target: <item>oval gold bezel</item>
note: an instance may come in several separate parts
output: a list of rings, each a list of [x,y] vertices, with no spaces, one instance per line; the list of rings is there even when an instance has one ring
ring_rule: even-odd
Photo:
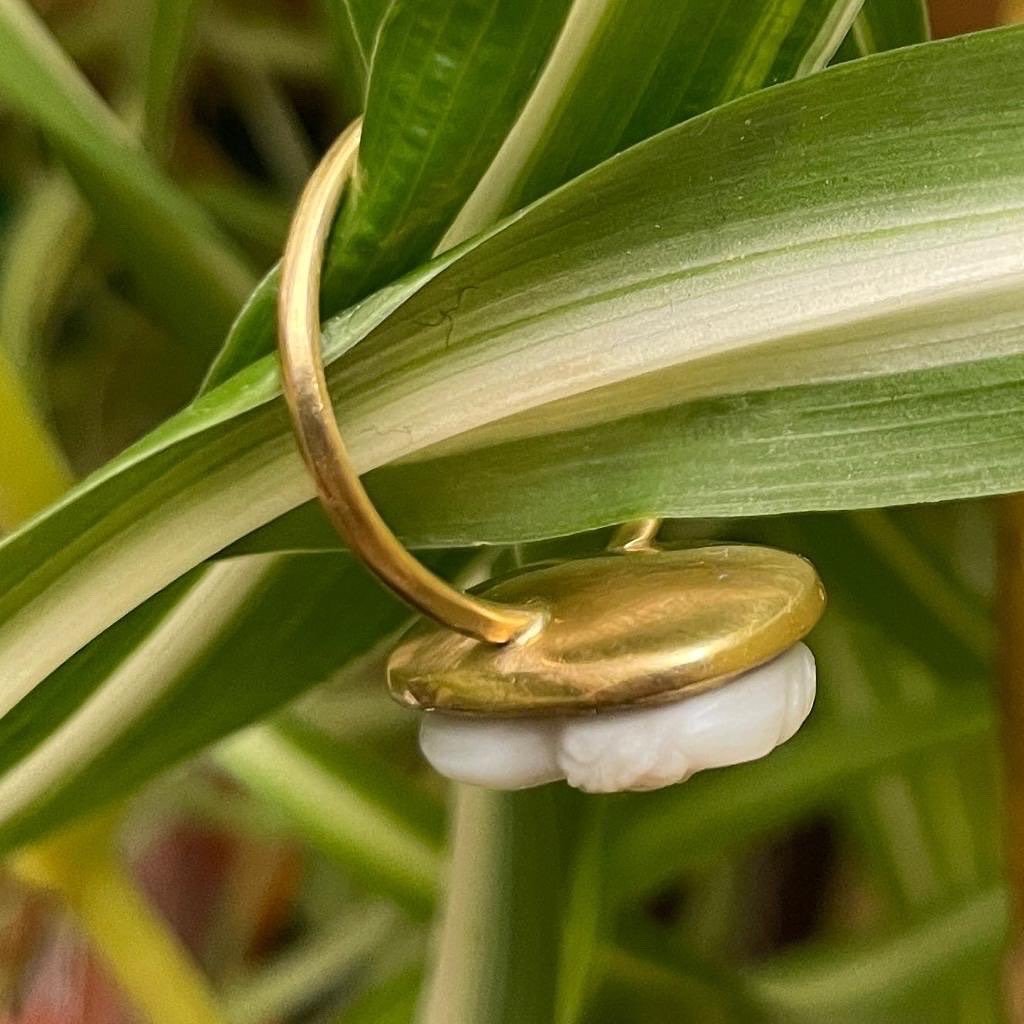
[[[813,566],[799,555],[756,545],[720,544],[697,548],[616,553],[524,569],[476,590],[489,600],[542,608],[547,618],[542,628],[524,639],[498,646],[480,642],[424,620],[412,626],[388,661],[388,685],[393,698],[416,709],[483,715],[578,714],[676,700],[718,686],[782,653],[808,633],[825,609],[824,589]]]

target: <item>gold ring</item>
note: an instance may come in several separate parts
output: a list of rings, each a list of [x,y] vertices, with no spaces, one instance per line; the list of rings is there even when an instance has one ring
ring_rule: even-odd
[[[542,613],[532,608],[499,604],[467,595],[444,582],[412,556],[383,521],[361,483],[342,438],[327,387],[321,351],[319,289],[327,237],[341,197],[357,163],[361,124],[359,118],[337,139],[307,183],[293,218],[282,260],[278,310],[278,341],[284,392],[299,445],[329,519],[351,549],[384,583],[412,606],[439,623],[465,635],[491,643],[502,644],[534,630],[542,622]]]
[[[415,623],[389,659],[388,682],[392,695],[406,706],[485,715],[573,714],[670,701],[719,686],[786,651],[810,630],[824,609],[824,592],[812,565],[795,554],[755,546],[724,544],[689,550],[666,550],[653,544],[660,520],[647,518],[620,527],[605,555],[570,562],[526,567],[518,574],[486,585],[483,596],[464,593],[435,576],[410,554],[385,524],[362,485],[346,450],[327,388],[321,350],[319,288],[326,243],[337,205],[357,163],[360,128],[358,120],[333,145],[307,184],[294,215],[281,266],[278,330],[283,386],[298,443],[328,517],[353,552],[392,590],[439,625]]]

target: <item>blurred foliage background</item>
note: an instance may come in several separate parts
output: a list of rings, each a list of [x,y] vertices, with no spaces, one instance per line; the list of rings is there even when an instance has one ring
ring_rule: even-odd
[[[149,4],[88,2],[40,4],[60,43],[175,178],[235,241],[253,275],[270,267],[279,255],[293,202],[312,166],[345,118],[322,14],[303,3],[167,5],[176,24],[154,24],[158,12]],[[175,338],[181,317],[161,315],[160,301],[139,293],[123,260],[94,229],[89,209],[54,163],[38,133],[12,117],[3,119],[2,211],[5,241],[3,334],[9,357],[30,376],[77,476],[97,467],[191,398],[223,333],[200,349],[195,338]],[[151,75],[167,74],[157,103],[142,109]],[[175,53],[174,32],[187,34],[187,54]]]
[[[995,1021],[1004,1019],[997,980],[1008,911],[1002,877],[996,713],[991,693],[993,522],[988,502],[750,522],[669,524],[673,536],[721,535],[773,541],[809,554],[829,583],[836,611],[815,637],[816,653],[831,667],[812,724],[769,762],[701,777],[679,790],[618,799],[558,795],[560,828],[573,837],[559,887],[568,891],[566,956],[584,965],[560,998],[560,1023],[700,1020]],[[411,720],[382,699],[374,650],[353,669],[302,699],[286,720],[289,751],[274,750],[272,737],[243,738],[161,777],[133,802],[123,837],[132,873],[207,973],[235,1024],[295,1021],[352,1024],[409,1020],[421,975],[443,856],[446,790],[419,765]],[[292,0],[181,0],[180,5],[118,0],[49,0],[35,4],[59,42],[177,184],[204,209],[231,246],[242,293],[277,260],[294,200],[319,155],[360,105],[349,70],[331,42],[342,6]],[[37,130],[5,112],[0,98],[0,352],[32,397],[28,418],[53,438],[69,481],[96,468],[192,399],[227,324],[176,315],[192,295],[155,293],[135,275],[122,239],[110,239]],[[0,885],[0,1008],[9,1024],[116,1024],[140,1019],[70,917],[48,898],[8,877]],[[936,34],[964,33],[1012,16],[1012,4],[935,0],[931,13]],[[299,805],[293,794],[315,794],[321,816]]]

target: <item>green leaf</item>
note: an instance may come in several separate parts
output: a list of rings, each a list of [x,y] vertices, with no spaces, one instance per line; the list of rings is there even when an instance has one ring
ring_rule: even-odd
[[[40,391],[39,355],[45,329],[74,270],[78,267],[93,230],[93,218],[78,189],[61,169],[46,175],[27,197],[7,241],[0,278],[0,345],[7,349],[17,371]],[[146,12],[158,24],[142,74],[142,94],[144,142],[152,154],[163,154],[168,148],[171,116],[190,51],[191,29],[198,0],[172,4],[156,0]]]
[[[151,22],[147,36],[149,47],[144,69],[142,134],[143,146],[152,154],[159,156],[167,151],[173,138],[172,128],[188,63],[195,41],[196,27],[203,0],[150,0]]]
[[[290,218],[290,210],[278,197],[261,188],[256,188],[240,184],[222,184],[203,180],[189,185],[189,193],[234,237],[252,247],[269,261],[275,258],[284,245]]]
[[[208,352],[219,342],[253,283],[249,271],[230,245],[222,239],[201,210],[164,178],[66,57],[38,18],[21,0],[1,0],[0,5],[0,98],[41,131],[66,163],[92,205],[100,227],[123,254],[147,299],[180,333],[190,335],[199,350]]]
[[[247,134],[268,175],[286,195],[297,195],[315,167],[315,158],[307,132],[292,102],[280,84],[259,68],[235,67],[228,81],[235,106],[245,125]]]
[[[459,240],[499,215],[523,206],[627,147],[669,127],[751,91],[819,69],[828,62],[860,7],[861,0],[768,0],[754,5],[743,0],[688,0],[667,5],[656,0],[577,0],[545,74],[494,166],[482,182],[452,232]]]
[[[855,55],[862,56],[894,49],[925,41],[931,37],[926,0],[865,0],[864,7],[851,29],[849,40]]]
[[[606,830],[608,799],[589,795],[579,813],[582,819],[581,833],[573,848],[562,924],[554,1019],[555,1024],[574,1024],[582,1018],[584,1008],[594,983],[600,943],[607,925],[607,908],[604,896],[605,884],[605,850],[608,838]]]
[[[413,537],[437,543],[457,537],[502,540],[564,532],[650,511],[688,515],[778,512],[796,508],[869,506],[1010,489],[1020,481],[1006,461],[1012,458],[1016,363],[980,359],[997,334],[1008,343],[1002,352],[1015,354],[1017,313],[1006,305],[1001,285],[947,297],[929,291],[929,277],[922,276],[911,295],[882,300],[896,311],[849,310],[844,327],[830,338],[815,328],[744,348],[742,360],[712,355],[686,367],[687,377],[671,382],[651,373],[647,381],[676,395],[700,388],[697,378],[708,373],[706,391],[733,391],[735,396],[705,399],[587,429],[507,445],[487,452],[378,473],[374,492]],[[598,512],[598,503],[610,501],[606,490],[593,504],[579,496],[559,515],[542,501],[509,505],[504,484],[511,473],[521,480],[524,491],[538,496],[561,485],[568,500],[571,480],[615,479],[620,500]],[[965,345],[946,367],[909,374],[897,372],[914,346],[922,357],[958,335]],[[873,290],[880,265],[860,244],[868,239],[850,226],[844,244],[852,267],[862,257],[861,282]],[[798,348],[835,357],[848,343],[862,353],[861,369],[817,366],[799,358]],[[764,391],[792,357],[800,361],[787,380],[796,381],[849,374],[849,381]],[[617,391],[610,388],[566,420],[605,417]],[[959,226],[925,218],[918,226],[939,246],[949,244]],[[465,516],[451,533],[430,533],[427,521],[440,522],[443,507],[460,506]],[[883,176],[875,182],[889,197],[904,188],[908,203],[915,187],[898,170],[886,186]],[[884,228],[867,247],[876,253],[904,232]],[[831,209],[826,197],[848,179],[830,180],[823,166],[823,210]],[[835,274],[835,288],[842,288],[842,265],[829,272],[807,251],[814,273]],[[715,324],[716,313],[693,302],[691,313]],[[1010,138],[998,128],[978,127],[981,136]],[[931,173],[944,174],[948,167],[936,151]],[[943,46],[981,45],[1000,36],[990,36]],[[623,323],[620,355],[633,352]],[[921,181],[921,195],[938,194],[939,185]],[[689,496],[682,499],[673,484],[685,479]],[[1013,180],[1012,163],[1005,162],[1006,183]],[[737,379],[748,375],[749,386],[736,388]],[[885,364],[890,371],[865,381]],[[974,231],[968,217],[963,241]],[[1005,243],[992,235],[993,251]],[[823,104],[819,118],[833,118]],[[911,282],[895,266],[904,287]],[[900,161],[898,144],[889,161]]]
[[[569,0],[460,0],[453,4],[424,3],[420,0],[400,0],[392,5],[379,30],[370,72],[359,163],[326,257],[321,306],[328,313],[342,309],[426,259],[490,162],[519,111],[551,47]],[[273,313],[278,282],[275,273],[266,279],[231,333],[210,372],[206,386],[214,386],[274,348]]]
[[[665,1013],[677,1012],[679,1007],[694,1007],[697,1013],[730,993],[715,986],[742,988],[757,999],[771,1020],[800,1021],[838,1020],[844,1024],[915,1019],[904,1015],[907,996],[942,981],[957,985],[979,957],[989,955],[1003,940],[1008,914],[1006,893],[1000,888],[989,888],[968,898],[945,904],[929,915],[908,921],[901,927],[868,941],[819,943],[747,968],[741,977],[706,980],[684,974],[668,965],[621,949],[608,949],[604,958],[606,973],[600,1003],[630,1007],[630,1014],[641,1020],[666,1020]],[[645,1010],[657,1015],[648,1019]]]
[[[372,64],[358,166],[352,189],[335,229],[323,287],[333,309],[345,307],[427,259],[497,151],[520,110],[547,57],[569,4],[568,0],[462,0],[442,5],[413,0],[396,0],[381,27]]]
[[[17,373],[31,385],[38,385],[38,358],[42,333],[52,314],[68,278],[78,262],[91,230],[91,218],[76,189],[62,171],[48,175],[27,195],[14,221],[8,229],[0,274],[0,343]]]
[[[372,905],[347,909],[319,933],[294,944],[268,964],[250,970],[251,974],[233,982],[222,996],[225,1017],[230,1024],[261,1024],[300,1013],[314,1001],[318,1002],[342,986],[347,988],[378,957],[385,955],[400,926],[407,934],[408,926],[389,906]]]
[[[381,762],[376,755],[363,754],[293,723],[278,727],[262,726],[228,739],[215,753],[217,760],[253,792],[270,803],[304,837],[372,891],[388,896],[415,918],[428,917],[436,900],[442,864],[440,849],[442,817],[410,784],[408,779]]]
[[[328,43],[321,24],[306,25],[298,21],[291,12],[284,10],[276,17],[269,11],[265,14],[243,15],[236,9],[213,3],[204,13],[199,26],[203,51],[228,71],[247,70],[259,71],[285,82],[321,87],[328,62]],[[372,4],[385,8],[391,0],[368,0]]]
[[[858,617],[871,621],[884,634],[909,649],[938,676],[951,680],[978,678],[988,675],[994,643],[993,626],[987,605],[956,576],[947,558],[940,558],[922,541],[916,508],[807,515],[740,522],[728,532],[738,539],[773,544],[803,553],[815,564],[829,593],[839,595]]]
[[[676,1020],[699,1020],[704,1024],[740,1024],[746,1019],[737,1006],[737,991],[745,987],[738,977],[700,969],[689,970],[690,964],[670,966],[652,958],[640,956],[629,950],[614,947],[604,950],[601,966],[601,985],[592,1016],[596,1024],[616,1024],[623,1020],[645,1024],[664,1024]]]
[[[1024,259],[1016,235],[1024,223],[1020,91],[1024,84],[1024,32],[1013,28],[871,58],[737,101],[622,154],[491,233],[361,304],[327,328],[330,376],[356,465],[363,472],[446,442],[462,449],[443,461],[410,463],[377,476],[374,486],[386,515],[412,543],[527,538],[597,526],[637,514],[746,514],[941,498],[1024,486],[1019,430]],[[88,481],[66,501],[0,547],[0,674],[4,709],[12,706],[76,650],[163,586],[235,540],[310,498],[310,489],[278,400],[272,359],[237,375]],[[509,502],[509,480],[530,501]],[[858,175],[840,173],[854,159]]]
[[[365,102],[367,84],[378,30],[393,0],[320,0],[328,23],[335,54],[334,66],[339,88],[339,99],[348,120],[362,112]]]
[[[944,979],[958,987],[969,967],[981,957],[990,957],[1003,942],[1008,919],[1007,897],[1002,888],[992,887],[959,901],[954,901],[888,935],[838,949],[832,944],[800,951],[758,969],[754,975],[754,987],[762,999],[786,1020],[820,1021],[824,1015],[847,1021],[863,1021],[871,1011],[877,1012]]]
[[[561,917],[563,866],[558,852],[565,837],[564,793],[550,787],[510,795],[461,786],[458,791],[452,864],[448,874],[448,897],[440,940],[440,955],[425,1003],[424,1021],[533,1022],[552,1019],[557,961],[552,956]],[[410,791],[409,784],[373,758],[362,758],[311,732],[262,727],[228,741],[217,751],[217,760],[295,825],[314,846],[343,868],[419,917],[436,898],[441,865],[437,831],[418,824],[424,806],[422,796]],[[593,841],[582,848],[584,860],[600,853]],[[577,878],[581,898],[588,875]]]
[[[815,634],[832,633],[821,660],[822,681],[814,714],[849,723],[851,730],[880,715],[902,719],[911,730],[922,712],[943,705],[948,694],[981,683],[983,697],[988,688],[991,623],[976,596],[955,577],[948,555],[940,561],[921,539],[921,509],[800,517],[789,539],[818,566],[830,595],[830,613]],[[880,919],[894,924],[921,910],[974,893],[997,877],[1001,843],[993,822],[998,821],[995,737],[986,734],[957,748],[935,750],[925,759],[911,760],[853,784],[836,787],[833,805],[842,836],[849,837],[858,869],[877,904]],[[979,970],[976,978],[964,971],[953,985],[932,987],[905,1014],[930,1019],[952,1011],[965,1020],[977,1019],[977,999],[986,997],[991,985]],[[879,631],[862,629],[849,618],[849,601],[878,624]],[[934,518],[953,519],[954,509],[940,507],[931,511]],[[909,658],[896,644],[907,644],[924,663]]]
[[[443,250],[492,224],[502,214],[552,189],[632,142],[741,93],[824,66],[859,6],[861,0],[771,0],[748,25],[755,8],[735,0],[724,19],[718,1],[692,0],[667,9],[653,0],[576,0],[547,64],[521,114],[439,248]],[[349,270],[336,271],[327,259],[323,308],[330,312],[399,269],[387,235],[372,233],[370,222],[397,200],[401,208],[415,165],[399,177],[388,167],[395,147],[424,162],[424,170],[434,172],[418,183],[422,189],[447,187],[444,216],[455,213],[454,190],[445,184],[446,170],[433,139],[462,154],[467,144],[451,132],[464,126],[466,109],[478,134],[455,179],[464,200],[484,167],[484,149],[497,145],[483,130],[497,131],[497,121],[508,120],[537,59],[550,43],[551,18],[564,12],[563,0],[542,5],[530,2],[544,16],[532,24],[534,51],[516,49],[523,56],[508,88],[509,75],[446,75],[447,94],[425,75],[421,92],[395,71],[405,67],[404,42],[410,20],[426,29],[441,16],[431,4],[399,4],[391,30],[385,29],[379,65],[373,66],[365,146],[372,145],[374,99],[379,93],[380,127],[389,147],[375,162],[383,179],[367,217],[353,214],[345,244],[359,246],[366,257],[381,243],[380,276],[346,292]],[[273,348],[274,277],[266,280],[239,320],[210,373],[206,386],[216,385]],[[478,21],[490,6],[501,15],[487,35],[496,44],[526,9],[496,0],[462,0],[459,13],[474,12]],[[472,49],[464,38],[455,50],[473,68],[485,68],[492,45]],[[420,147],[411,147],[410,111],[400,101],[418,98],[423,110]],[[416,211],[420,243],[433,234],[435,212]],[[337,12],[355,25],[365,24],[359,10],[342,5]],[[750,38],[732,30],[737,22],[759,32]],[[394,231],[396,208],[377,227]],[[666,41],[666,16],[676,28],[676,36]],[[488,89],[499,98],[489,104],[479,98]],[[432,60],[429,44],[424,55],[428,71]],[[386,132],[397,117],[401,131]],[[708,79],[718,84],[709,92],[704,85]],[[692,64],[706,59],[697,74]],[[634,108],[641,120],[629,121]],[[344,256],[338,243],[332,253]]]
[[[985,870],[999,850],[991,829],[980,827],[968,804],[967,786],[972,782],[989,811],[978,818],[991,821],[995,816],[991,798],[986,802],[980,794],[996,792],[992,736],[985,735],[961,750],[937,751],[920,763],[910,761],[854,787],[843,787],[839,801],[842,820],[851,827],[866,868],[882,880],[882,893],[891,899],[890,917],[896,919],[915,909],[972,892],[994,880]],[[836,601],[816,636],[828,635],[822,664],[827,666],[827,676],[817,698],[817,712],[855,729],[882,715],[901,722],[908,731],[914,729],[921,715],[944,705],[949,694],[975,689],[980,700],[988,700],[987,672],[971,678],[940,676],[906,654],[891,635],[881,635],[850,620]]]
[[[127,793],[159,771],[242,726],[259,719],[307,689],[332,677],[337,670],[406,622],[409,612],[348,556],[247,559],[199,569],[143,605],[67,662],[0,721],[0,847],[10,848],[33,839],[65,821]]]

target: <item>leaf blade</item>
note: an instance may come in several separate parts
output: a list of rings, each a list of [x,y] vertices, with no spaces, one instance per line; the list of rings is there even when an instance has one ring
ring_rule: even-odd
[[[500,0],[461,0],[448,6],[396,0],[381,17],[368,74],[366,108],[358,166],[328,246],[323,277],[321,307],[328,314],[346,307],[427,258],[499,147],[525,99],[552,44],[568,0],[530,0],[513,6]],[[274,270],[263,282],[234,327],[210,371],[205,387],[214,387],[274,348],[272,308],[276,300],[277,274]]]
[[[217,761],[257,794],[270,801],[304,835],[360,882],[387,896],[416,918],[428,918],[437,897],[442,866],[439,829],[418,828],[412,802],[423,797],[410,791],[406,780],[378,763],[376,759],[343,748],[293,724],[286,727],[259,727],[229,739],[215,754]]]
[[[366,88],[377,31],[393,0],[320,0],[330,30],[335,56],[334,65],[339,88],[339,96],[346,119],[352,119],[361,112],[365,103]]]
[[[550,66],[503,150],[452,229],[448,240],[463,239],[480,224],[527,204],[634,143],[743,94],[824,67],[860,5],[860,0],[776,0],[758,5],[716,0],[692,0],[666,7],[655,0],[608,0],[602,3],[576,3]]]
[[[866,0],[863,10],[854,25],[851,34],[851,41],[859,55],[886,51],[928,40],[931,35],[927,6],[923,0],[897,0],[883,3],[878,0]]]
[[[398,0],[391,8],[381,28],[371,70],[359,163],[352,196],[342,211],[332,241],[324,287],[334,308],[345,307],[427,258],[495,153],[526,99],[554,41],[569,0],[532,0],[512,6],[499,0],[464,0],[444,8]]]
[[[0,94],[20,115],[38,127],[68,164],[85,195],[90,199],[101,227],[130,260],[134,272],[147,296],[170,322],[180,324],[207,350],[220,340],[252,285],[250,272],[233,248],[221,238],[201,210],[161,175],[131,139],[127,131],[67,59],[37,17],[19,0],[4,0],[0,7],[0,44],[6,57],[0,66]],[[190,303],[182,304],[181,295],[190,295]]]
[[[534,488],[519,531],[579,530],[633,513],[738,514],[973,494],[1019,485],[1020,305],[1011,281],[1021,253],[1011,246],[1021,194],[1016,68],[1024,34],[1008,30],[871,59],[745,99],[633,149],[490,234],[357,307],[328,329],[332,378],[356,463],[363,471],[457,438],[476,471],[471,521],[456,479],[446,477],[447,504],[429,473],[400,505],[384,502],[384,510],[413,542],[495,537],[474,507],[499,521],[511,471]],[[309,486],[293,448],[269,360],[242,373],[80,488],[76,495],[0,548],[0,646],[6,702],[11,705],[82,644],[191,566],[309,497]],[[769,218],[745,218],[752,202],[716,174],[744,154],[737,184],[765,180],[764,159],[777,161],[780,145],[795,155],[787,188],[774,162]],[[829,184],[812,169],[840,143],[878,161],[870,182]],[[970,293],[948,335],[951,305],[934,290],[935,276]],[[679,191],[684,160],[703,187]],[[755,116],[778,131],[748,140]],[[928,127],[907,139],[904,126],[927,113]],[[463,296],[451,324],[435,317]],[[736,314],[739,287],[748,289],[744,315]],[[631,403],[656,407],[624,420]],[[707,307],[716,273],[720,308]],[[955,108],[942,84],[959,82]],[[783,487],[774,476],[780,462],[790,468]],[[895,447],[881,441],[903,422]],[[636,180],[661,183],[637,196]],[[775,281],[773,303],[765,303],[765,281]],[[584,414],[597,422],[566,433]],[[654,345],[651,316],[664,318]],[[723,351],[707,352],[714,329]],[[424,464],[409,463],[401,473],[423,473]],[[835,118],[825,127],[816,115],[829,109]],[[879,352],[880,335],[900,343]],[[976,146],[964,157],[964,132]],[[670,200],[678,225],[663,214]]]
[[[125,795],[163,769],[245,725],[267,715],[306,690],[324,681],[408,621],[408,611],[344,554],[329,559],[275,558],[240,560],[197,570],[132,613],[66,664],[0,721],[0,846],[10,848],[32,840],[68,819]],[[461,564],[462,555],[433,563],[440,570]],[[351,607],[339,627],[337,608]]]

